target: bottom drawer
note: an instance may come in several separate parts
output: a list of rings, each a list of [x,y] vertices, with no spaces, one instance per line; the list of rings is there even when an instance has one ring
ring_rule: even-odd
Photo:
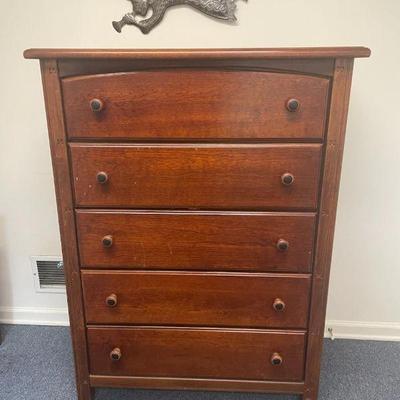
[[[129,327],[91,327],[87,330],[89,347],[90,367],[91,375],[106,375],[129,376],[233,379],[288,381],[303,381],[304,363],[305,333],[294,331],[270,331],[262,330],[171,328]]]

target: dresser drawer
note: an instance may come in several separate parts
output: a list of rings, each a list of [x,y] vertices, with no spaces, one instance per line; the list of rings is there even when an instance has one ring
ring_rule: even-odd
[[[307,328],[310,281],[309,275],[255,274],[187,272],[165,272],[83,271],[82,276],[86,321],[91,324],[177,325],[196,326],[220,326],[266,328]]]
[[[267,213],[255,212],[251,213],[185,212],[106,211],[88,211],[78,210],[76,214],[81,267],[118,268],[212,270],[292,271],[297,272],[309,272],[311,268],[315,223],[315,213]]]
[[[299,381],[303,380],[305,337],[305,332],[279,332],[258,330],[210,329],[129,327],[89,327],[87,331],[91,375],[101,375],[204,378],[292,381]],[[282,365],[273,365],[271,361],[274,356],[275,361],[281,357]],[[111,353],[116,357],[120,356],[120,360],[111,360]]]
[[[67,130],[70,138],[105,138],[210,139],[215,138],[226,139],[255,138],[323,138],[330,81],[326,78],[292,74],[282,74],[269,72],[186,70],[173,71],[154,71],[71,77],[64,79],[62,83]],[[290,112],[286,105],[290,99],[298,99],[299,109]],[[94,104],[95,111],[91,110],[91,101],[95,99],[100,101]]]
[[[251,209],[274,208],[297,209],[313,209],[317,206],[321,156],[321,144],[298,145],[131,145],[101,145],[71,144],[71,152],[76,204],[82,207],[186,208],[221,209]],[[282,181],[285,176],[295,179],[287,185]]]

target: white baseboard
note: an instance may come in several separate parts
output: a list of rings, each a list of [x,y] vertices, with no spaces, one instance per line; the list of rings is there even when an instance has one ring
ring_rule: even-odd
[[[326,320],[325,337],[330,338],[345,339],[368,340],[391,341],[400,341],[400,323],[347,321],[339,320]],[[36,325],[63,326],[69,326],[69,321],[67,309],[57,308],[1,307],[0,307],[0,323],[11,324]]]
[[[325,333],[325,337],[330,338],[346,339],[367,340],[390,341],[400,341],[400,323],[390,322],[391,323],[383,322],[366,322],[354,321],[332,320],[326,321]]]
[[[68,310],[60,308],[41,308],[19,307],[0,307],[0,323],[8,324],[29,325],[38,325],[61,326],[69,326]]]

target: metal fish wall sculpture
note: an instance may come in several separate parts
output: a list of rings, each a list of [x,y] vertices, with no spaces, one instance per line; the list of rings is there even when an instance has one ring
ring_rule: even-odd
[[[124,15],[120,21],[113,21],[113,26],[117,32],[121,32],[122,28],[126,25],[133,25],[137,27],[145,34],[149,33],[163,18],[167,9],[173,6],[184,5],[190,6],[209,16],[219,19],[230,21],[236,21],[235,13],[236,9],[236,0],[129,0],[132,4],[133,8],[132,12]],[[150,10],[152,15],[146,19],[142,19],[147,15]]]

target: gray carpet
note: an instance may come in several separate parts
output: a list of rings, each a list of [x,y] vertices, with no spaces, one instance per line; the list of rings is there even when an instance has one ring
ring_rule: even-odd
[[[3,342],[0,348],[0,400],[76,400],[69,328],[28,326],[0,326]],[[320,400],[400,400],[400,343],[344,340],[325,341],[321,382]],[[97,389],[95,400],[239,400],[298,400],[298,396],[281,396],[203,392],[181,392],[159,391]]]

